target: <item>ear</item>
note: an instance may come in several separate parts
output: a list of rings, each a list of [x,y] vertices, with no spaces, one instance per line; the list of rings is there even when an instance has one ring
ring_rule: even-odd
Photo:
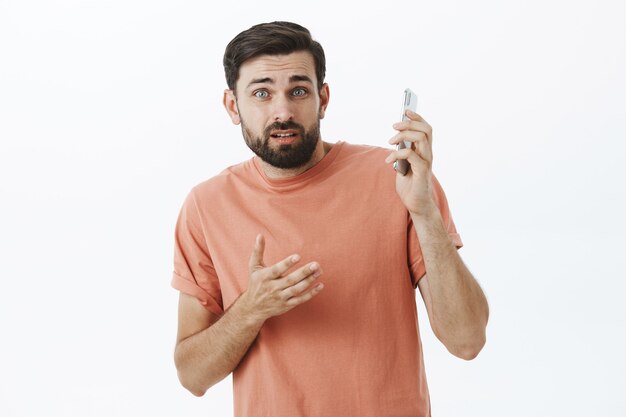
[[[325,115],[325,111],[328,105],[330,95],[328,83],[324,83],[320,91],[320,100],[319,119],[323,119]]]
[[[223,104],[233,124],[240,125],[241,119],[239,115],[239,111],[237,105],[237,99],[235,94],[233,90],[227,89],[224,92],[223,100]]]

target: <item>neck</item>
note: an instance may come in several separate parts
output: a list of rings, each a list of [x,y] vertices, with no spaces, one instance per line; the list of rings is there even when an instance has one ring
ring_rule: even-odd
[[[333,144],[324,142],[320,139],[312,156],[309,162],[302,166],[296,168],[286,169],[278,168],[271,165],[260,159],[258,159],[265,174],[268,178],[275,179],[287,178],[299,175],[313,167],[322,160],[327,153],[332,148]]]

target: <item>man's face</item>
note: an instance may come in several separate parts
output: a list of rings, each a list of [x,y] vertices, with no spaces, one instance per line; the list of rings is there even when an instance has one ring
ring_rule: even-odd
[[[247,146],[265,162],[275,167],[284,169],[295,168],[305,165],[311,158],[320,140],[320,120],[323,116],[328,97],[328,89],[325,84],[320,95],[317,90],[317,83],[313,58],[309,52],[300,51],[285,55],[265,55],[248,60],[241,67],[238,81],[236,99],[233,93],[230,108],[225,96],[225,103],[234,123],[241,123],[243,135]]]

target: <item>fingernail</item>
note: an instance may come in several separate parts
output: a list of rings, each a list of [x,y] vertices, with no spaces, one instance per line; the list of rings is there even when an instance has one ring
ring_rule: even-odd
[[[300,260],[300,256],[298,255],[294,255],[294,257],[293,255],[291,259],[292,261],[293,262],[298,262]]]
[[[309,267],[312,272],[318,269],[318,265],[314,263],[309,266]]]

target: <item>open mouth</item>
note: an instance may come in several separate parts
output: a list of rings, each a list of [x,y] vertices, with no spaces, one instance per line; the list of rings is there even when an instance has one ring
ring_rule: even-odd
[[[299,136],[299,135],[297,131],[273,131],[270,135],[270,137],[279,143],[284,144],[288,144],[294,142]]]

